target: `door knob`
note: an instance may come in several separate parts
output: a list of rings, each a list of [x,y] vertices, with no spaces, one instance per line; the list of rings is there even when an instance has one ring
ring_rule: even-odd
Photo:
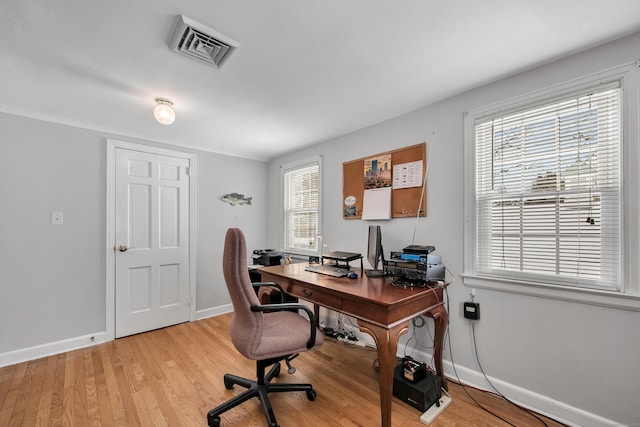
[[[128,250],[127,246],[125,245],[120,245],[118,249],[119,249],[120,252],[124,252]]]

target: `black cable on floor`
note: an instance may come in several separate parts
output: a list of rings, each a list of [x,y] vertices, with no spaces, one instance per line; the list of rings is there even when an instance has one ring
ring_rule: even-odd
[[[454,372],[459,384],[462,388],[465,393],[477,406],[495,417],[512,426],[513,427],[517,427],[516,425],[496,414],[478,402],[474,397],[470,395],[465,386],[460,379],[457,372],[455,365],[452,351],[450,335],[449,332],[450,328],[449,321],[449,316],[447,319],[447,331],[446,335],[449,337],[448,344],[451,360]],[[448,289],[445,288],[445,292],[447,297],[446,305],[447,303],[447,311],[449,314],[449,300]]]

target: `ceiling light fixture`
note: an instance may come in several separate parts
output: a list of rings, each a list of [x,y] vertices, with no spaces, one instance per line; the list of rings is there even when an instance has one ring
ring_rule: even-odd
[[[175,112],[172,107],[173,105],[172,101],[164,98],[155,98],[156,104],[157,104],[153,111],[154,117],[160,124],[167,125],[171,125],[175,120]]]

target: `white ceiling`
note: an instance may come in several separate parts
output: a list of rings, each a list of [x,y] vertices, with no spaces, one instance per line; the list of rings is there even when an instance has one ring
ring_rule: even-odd
[[[0,5],[0,111],[12,113],[137,138],[261,160],[354,131],[526,69],[640,30],[640,0],[187,0],[1,0]],[[180,13],[238,41],[241,45],[220,70],[173,52],[168,46]],[[156,96],[173,100],[178,119],[168,127],[155,123],[152,113]]]

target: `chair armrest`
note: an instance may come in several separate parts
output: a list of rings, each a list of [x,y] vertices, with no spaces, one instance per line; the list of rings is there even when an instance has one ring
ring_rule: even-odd
[[[311,348],[315,345],[316,339],[316,333],[317,329],[315,325],[315,317],[312,311],[306,306],[302,304],[287,303],[285,304],[254,305],[253,304],[250,308],[252,312],[277,312],[285,310],[297,309],[301,309],[305,311],[309,317],[310,329],[310,337],[306,345],[307,349]]]
[[[251,282],[254,287],[254,288],[265,287],[272,287],[278,289],[280,292],[280,303],[284,303],[284,296],[285,292],[283,288],[278,284],[274,282]]]

